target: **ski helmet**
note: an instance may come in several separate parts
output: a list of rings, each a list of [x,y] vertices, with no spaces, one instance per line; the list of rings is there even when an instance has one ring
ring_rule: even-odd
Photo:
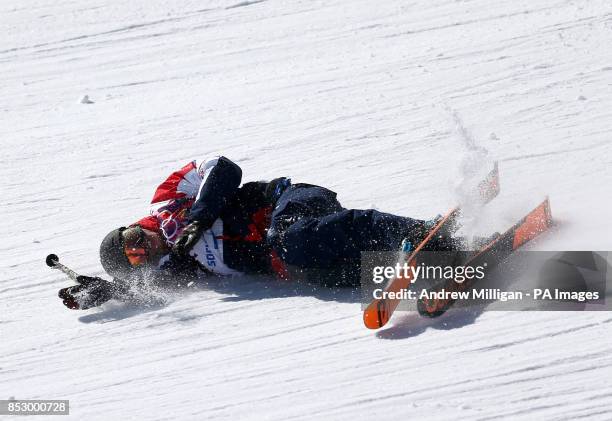
[[[107,234],[100,245],[100,261],[105,271],[114,278],[125,279],[131,275],[134,270],[124,252],[124,245],[122,233],[127,227],[120,227]]]

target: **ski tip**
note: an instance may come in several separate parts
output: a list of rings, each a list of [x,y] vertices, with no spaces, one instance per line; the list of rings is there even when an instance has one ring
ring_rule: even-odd
[[[549,200],[547,196],[544,201],[529,213],[517,226],[513,227],[514,232],[513,237],[512,249],[515,250],[532,240],[551,227],[553,222],[550,207]]]
[[[46,264],[50,267],[55,267],[55,266],[59,261],[59,259],[57,255],[55,254],[49,254],[46,258]]]
[[[370,312],[366,310],[363,314],[363,318],[364,326],[369,329],[373,330],[378,329],[382,326],[379,319],[373,314]]]
[[[489,173],[484,180],[483,180],[478,184],[477,189],[480,199],[484,203],[488,203],[499,194],[500,190],[499,169],[498,165],[498,161],[495,161],[492,169]]]
[[[366,309],[363,314],[363,318],[364,324],[368,329],[378,329],[384,326],[388,322],[390,315],[383,301],[378,300],[371,304]]]

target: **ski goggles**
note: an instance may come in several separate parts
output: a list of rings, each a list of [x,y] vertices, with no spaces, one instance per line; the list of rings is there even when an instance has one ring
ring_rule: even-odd
[[[136,267],[145,264],[148,260],[149,255],[146,235],[143,229],[139,226],[134,226],[128,228],[122,232],[123,242],[124,247],[123,250],[131,266]]]

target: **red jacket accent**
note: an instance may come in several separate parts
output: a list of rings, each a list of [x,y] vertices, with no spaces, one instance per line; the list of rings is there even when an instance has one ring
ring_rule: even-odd
[[[187,195],[185,191],[180,191],[179,186],[180,183],[185,180],[185,176],[191,171],[197,171],[196,162],[192,161],[179,170],[172,173],[163,183],[159,185],[155,192],[154,196],[151,202],[152,204],[174,199],[185,197]]]
[[[151,215],[138,220],[135,224],[137,224],[144,228],[161,233],[164,237],[168,245],[172,245],[177,237],[182,231],[186,224],[186,215],[193,204],[197,195],[202,179],[195,161],[193,161],[178,170],[174,172],[163,182],[157,188],[151,202]]]

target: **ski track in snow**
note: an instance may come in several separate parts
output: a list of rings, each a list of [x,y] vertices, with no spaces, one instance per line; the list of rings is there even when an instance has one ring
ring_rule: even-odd
[[[612,419],[612,317],[606,313],[531,313],[454,311],[438,320],[424,320],[411,313],[396,314],[390,326],[376,333],[363,329],[358,294],[296,287],[269,280],[238,279],[171,297],[165,305],[142,307],[108,303],[101,309],[73,313],[61,306],[55,291],[69,283],[44,265],[44,256],[53,251],[78,272],[102,275],[97,256],[98,243],[108,230],[145,215],[153,189],[167,174],[192,159],[222,153],[241,164],[247,181],[286,175],[335,189],[345,206],[376,208],[426,219],[454,205],[461,164],[470,154],[448,115],[451,109],[480,146],[501,163],[502,195],[483,213],[482,230],[502,229],[548,193],[559,229],[532,246],[545,249],[611,250],[610,187],[612,180],[612,4],[607,1],[524,1],[474,0],[314,2],[233,1],[183,2],[137,0],[132,2],[27,0],[2,2],[0,137],[5,223],[1,252],[0,309],[0,399],[71,399],[71,419],[177,419],[252,420],[371,419],[376,413],[392,419]],[[94,104],[78,102],[87,94]]]

